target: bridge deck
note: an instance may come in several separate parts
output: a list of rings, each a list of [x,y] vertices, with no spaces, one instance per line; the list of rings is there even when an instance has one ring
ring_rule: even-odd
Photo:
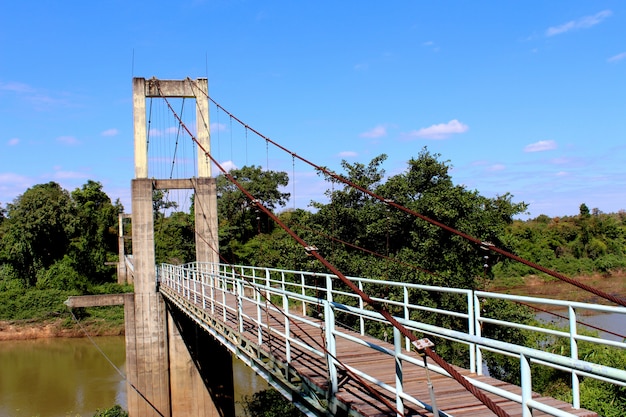
[[[405,392],[430,404],[430,400],[427,382],[429,376],[435,389],[437,406],[440,410],[453,416],[491,416],[495,414],[453,379],[434,372],[427,373],[424,368],[412,366],[407,367],[403,375],[403,388]],[[337,399],[348,406],[352,414],[356,413],[363,416],[396,416],[395,412],[388,404],[395,404],[395,398],[388,392],[371,383],[365,384],[352,374],[339,369],[340,376]],[[391,386],[395,386],[394,358],[338,337],[336,358],[343,364],[362,370]],[[304,379],[323,390],[327,390],[328,370],[325,360],[292,343],[290,366]],[[285,332],[285,317],[277,311],[265,310],[263,320],[270,323],[268,332],[267,327],[262,328],[264,342],[259,348],[278,361],[288,362],[284,339],[279,335]],[[307,345],[316,344],[324,345],[324,337],[319,327],[301,323],[297,326],[290,325],[290,333],[294,339],[305,340]],[[471,373],[467,370],[456,367],[458,371],[465,376],[494,385],[507,391],[521,395],[521,388],[489,377]],[[238,318],[236,313],[228,308],[225,313],[220,304],[215,304],[211,316],[238,332]],[[542,402],[577,416],[586,417],[596,417],[598,414],[582,409],[573,409],[570,404],[550,398],[542,397]],[[522,408],[519,403],[492,394],[485,393],[512,417],[522,416]],[[244,319],[244,332],[239,336],[248,343],[256,345],[258,338],[258,327],[251,319]],[[405,415],[420,416],[433,416],[432,413],[405,401]],[[245,317],[256,317],[258,313],[257,306],[244,300],[242,307]],[[354,337],[379,345],[386,345],[392,351],[394,347],[390,344],[352,331]],[[226,304],[235,306],[237,302],[234,295],[228,295]],[[533,409],[533,417],[550,415]],[[196,298],[194,307],[202,309],[202,301]],[[307,316],[307,320],[320,324],[319,320]],[[166,288],[164,293],[173,292],[170,288]],[[534,400],[540,396],[534,393]],[[345,334],[350,330],[342,329]],[[386,399],[387,405],[380,398]],[[224,323],[224,312],[227,319]]]

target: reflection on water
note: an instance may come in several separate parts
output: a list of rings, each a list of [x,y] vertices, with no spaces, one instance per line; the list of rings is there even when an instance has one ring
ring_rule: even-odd
[[[96,410],[110,407],[117,403],[125,407],[126,403],[126,389],[122,378],[93,345],[88,339],[75,339],[60,338],[17,341],[0,341],[0,416],[29,417],[92,416]],[[123,337],[101,337],[96,339],[97,343],[116,366],[123,370],[125,358],[124,341]]]
[[[99,409],[111,408],[114,404],[119,404],[126,409],[126,384],[122,377],[101,354],[87,338],[69,339],[65,338],[17,341],[0,341],[0,417],[74,417],[78,416],[90,417]],[[233,368],[235,388],[235,409],[238,416],[245,415],[242,406],[244,397],[267,388],[268,384],[241,361],[233,359]],[[124,336],[117,337],[100,337],[93,339],[115,365],[124,373],[125,351]]]

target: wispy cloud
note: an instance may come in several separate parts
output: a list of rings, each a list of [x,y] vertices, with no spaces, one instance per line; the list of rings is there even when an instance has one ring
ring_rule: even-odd
[[[20,143],[20,139],[18,138],[12,138],[7,142],[8,146],[15,146],[19,144]]]
[[[67,145],[76,145],[80,143],[75,137],[71,136],[61,136],[56,139],[56,140],[61,143]]]
[[[368,69],[369,68],[369,64],[365,63],[359,63],[354,65],[354,69],[357,71],[363,71]]]
[[[34,87],[24,83],[16,82],[5,82],[0,84],[0,93],[2,91],[15,93],[19,97],[25,101],[30,103],[36,111],[48,110],[57,106],[62,106],[66,107],[70,104],[67,97],[59,98],[53,96],[44,91],[39,90]]]
[[[626,52],[622,52],[607,59],[607,62],[611,62],[609,63],[620,61],[626,58]]]
[[[214,122],[210,124],[210,130],[214,132],[217,131],[225,131],[227,130],[227,126],[225,124],[221,123]]]
[[[544,141],[539,141],[528,145],[524,148],[524,152],[530,153],[531,152],[540,152],[545,151],[552,150],[557,148],[557,143],[553,140],[542,140]]]
[[[354,157],[358,156],[358,153],[353,151],[341,151],[343,152],[339,152],[338,156],[343,157],[341,158],[348,157]]]
[[[596,15],[585,16],[578,19],[567,22],[558,26],[554,26],[547,29],[545,34],[549,37],[565,33],[571,31],[590,28],[600,23],[607,18],[612,15],[612,10],[604,10],[595,14]]]
[[[35,91],[34,88],[26,84],[17,82],[10,82],[6,83],[0,83],[0,91],[8,91],[16,93],[32,93]]]
[[[502,171],[506,169],[506,166],[502,164],[496,164],[489,166],[487,169],[487,171],[494,172]]]
[[[432,41],[425,41],[427,42],[423,42],[422,45],[423,46],[430,49],[435,52],[438,52],[440,48]]]
[[[469,130],[468,125],[461,123],[456,118],[446,123],[437,124],[411,132],[407,135],[410,137],[426,138],[431,139],[444,139],[453,134],[458,134],[463,133]]]
[[[365,138],[378,138],[383,137],[387,135],[387,131],[385,126],[383,125],[377,125],[377,126],[370,130],[362,133],[358,136]]]
[[[59,169],[54,172],[53,178],[57,180],[78,179],[84,179],[88,178],[88,174],[83,172],[71,171],[65,171],[61,169]]]
[[[112,128],[110,129],[108,129],[102,132],[101,135],[102,136],[108,137],[117,136],[119,133],[118,129]]]

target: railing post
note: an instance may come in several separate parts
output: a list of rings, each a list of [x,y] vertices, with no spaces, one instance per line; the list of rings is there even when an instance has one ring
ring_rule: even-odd
[[[360,335],[363,336],[365,335],[365,323],[364,319],[362,315],[359,315],[359,327]],[[359,296],[359,307],[362,311],[364,308],[364,303],[363,299]],[[364,292],[363,289],[363,283],[360,279],[358,282],[358,286],[360,290]]]
[[[306,295],[306,291],[305,287],[306,285],[305,280],[305,276],[303,272],[300,272],[301,282],[301,294],[303,297],[303,299]],[[302,315],[306,317],[307,313],[306,312],[306,308],[307,306],[305,301],[303,300],[302,303]]]
[[[336,394],[338,390],[338,384],[337,371],[335,362],[336,352],[336,344],[334,332],[335,322],[334,310],[333,310],[329,301],[324,301],[324,324],[325,334],[326,356],[328,371],[328,381],[329,393],[328,402],[330,411],[334,414],[337,410],[336,399]]]
[[[266,300],[271,301],[271,291],[270,293],[271,283],[270,270],[266,268],[266,286],[265,284],[266,288],[265,294]]]
[[[290,331],[289,308],[289,300],[287,294],[283,292],[283,310],[285,318],[284,320],[285,332],[285,339],[286,359],[288,364],[291,363],[290,339]],[[284,283],[284,275],[283,277],[283,285]],[[284,291],[284,285],[282,290]]]
[[[467,293],[468,321],[468,331],[469,335],[474,336],[476,335],[475,328],[476,330],[475,321],[475,311],[473,303],[473,291]],[[478,366],[477,365],[476,350],[477,348],[475,343],[469,343],[470,367],[470,372],[477,373]],[[482,366],[479,367],[482,369]]]
[[[239,331],[241,335],[244,331],[244,325],[243,302],[243,295],[244,287],[242,281],[238,281],[233,284],[237,286],[235,289],[237,304],[237,312],[239,324]]]
[[[532,417],[532,411],[530,407],[529,408],[528,403],[532,398],[532,386],[531,375],[530,360],[524,354],[520,354],[520,368],[521,378],[522,400],[522,417]]]
[[[326,274],[326,297],[328,302],[333,302],[333,296],[332,292],[333,288],[332,282],[332,278],[330,274]]]
[[[481,313],[480,308],[480,302],[478,297],[474,292],[473,296],[474,302],[473,312],[474,310],[474,326],[475,332],[477,337],[482,337],[482,333],[481,329],[480,320]],[[479,376],[483,374],[482,357],[482,352],[479,345],[475,345],[475,360],[476,372]]]
[[[202,281],[201,285],[202,291],[202,306],[203,310],[206,310],[206,286],[207,284],[205,279],[206,277],[203,273],[202,277]]]
[[[408,308],[409,302],[409,297],[408,288],[405,286],[403,286],[403,299],[404,303],[403,307],[404,313],[404,318],[407,320],[411,319],[410,318],[410,313]],[[405,337],[405,349],[406,351],[410,351],[410,339],[407,337]]]
[[[401,396],[403,393],[403,373],[402,362],[400,358],[402,347],[402,342],[403,338],[399,330],[395,326],[393,330],[394,340],[395,366],[395,379],[396,401],[397,417],[404,417],[404,408],[403,401]]]
[[[209,276],[209,285],[210,295],[211,313],[214,314],[215,310],[215,288],[217,280],[219,276],[219,268],[218,266],[217,271],[212,271],[212,272]]]
[[[260,292],[258,292],[258,300],[256,304],[257,316],[257,332],[258,344],[260,347],[263,343],[263,328],[262,324],[263,314],[263,310],[261,306],[261,301]],[[270,330],[269,327],[269,322],[268,324],[268,334]]]
[[[578,359],[578,349],[576,335],[577,337],[577,322],[575,309],[570,305],[569,307],[570,351],[571,357],[574,361]],[[571,377],[572,383],[572,407],[576,409],[580,408],[580,393],[579,378],[577,373],[573,370],[572,371]]]

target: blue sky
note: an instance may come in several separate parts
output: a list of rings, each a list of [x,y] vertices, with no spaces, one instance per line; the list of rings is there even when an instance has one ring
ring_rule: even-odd
[[[530,215],[577,215],[581,202],[607,213],[626,209],[626,5],[620,1],[431,2],[315,1],[114,1],[71,1],[5,1],[0,11],[0,203],[3,207],[32,185],[55,180],[70,191],[92,179],[102,183],[106,192],[130,209],[130,182],[133,176],[132,77],[171,79],[208,77],[211,97],[253,128],[317,164],[339,169],[340,160],[365,163],[383,152],[388,155],[384,168],[390,176],[406,168],[406,161],[425,147],[453,165],[453,180],[490,197],[510,192],[516,201],[528,202]],[[310,199],[321,200],[325,185],[286,155],[264,148],[242,152],[245,134],[212,108],[212,151],[225,166],[260,165],[296,174],[295,202],[304,208]]]

